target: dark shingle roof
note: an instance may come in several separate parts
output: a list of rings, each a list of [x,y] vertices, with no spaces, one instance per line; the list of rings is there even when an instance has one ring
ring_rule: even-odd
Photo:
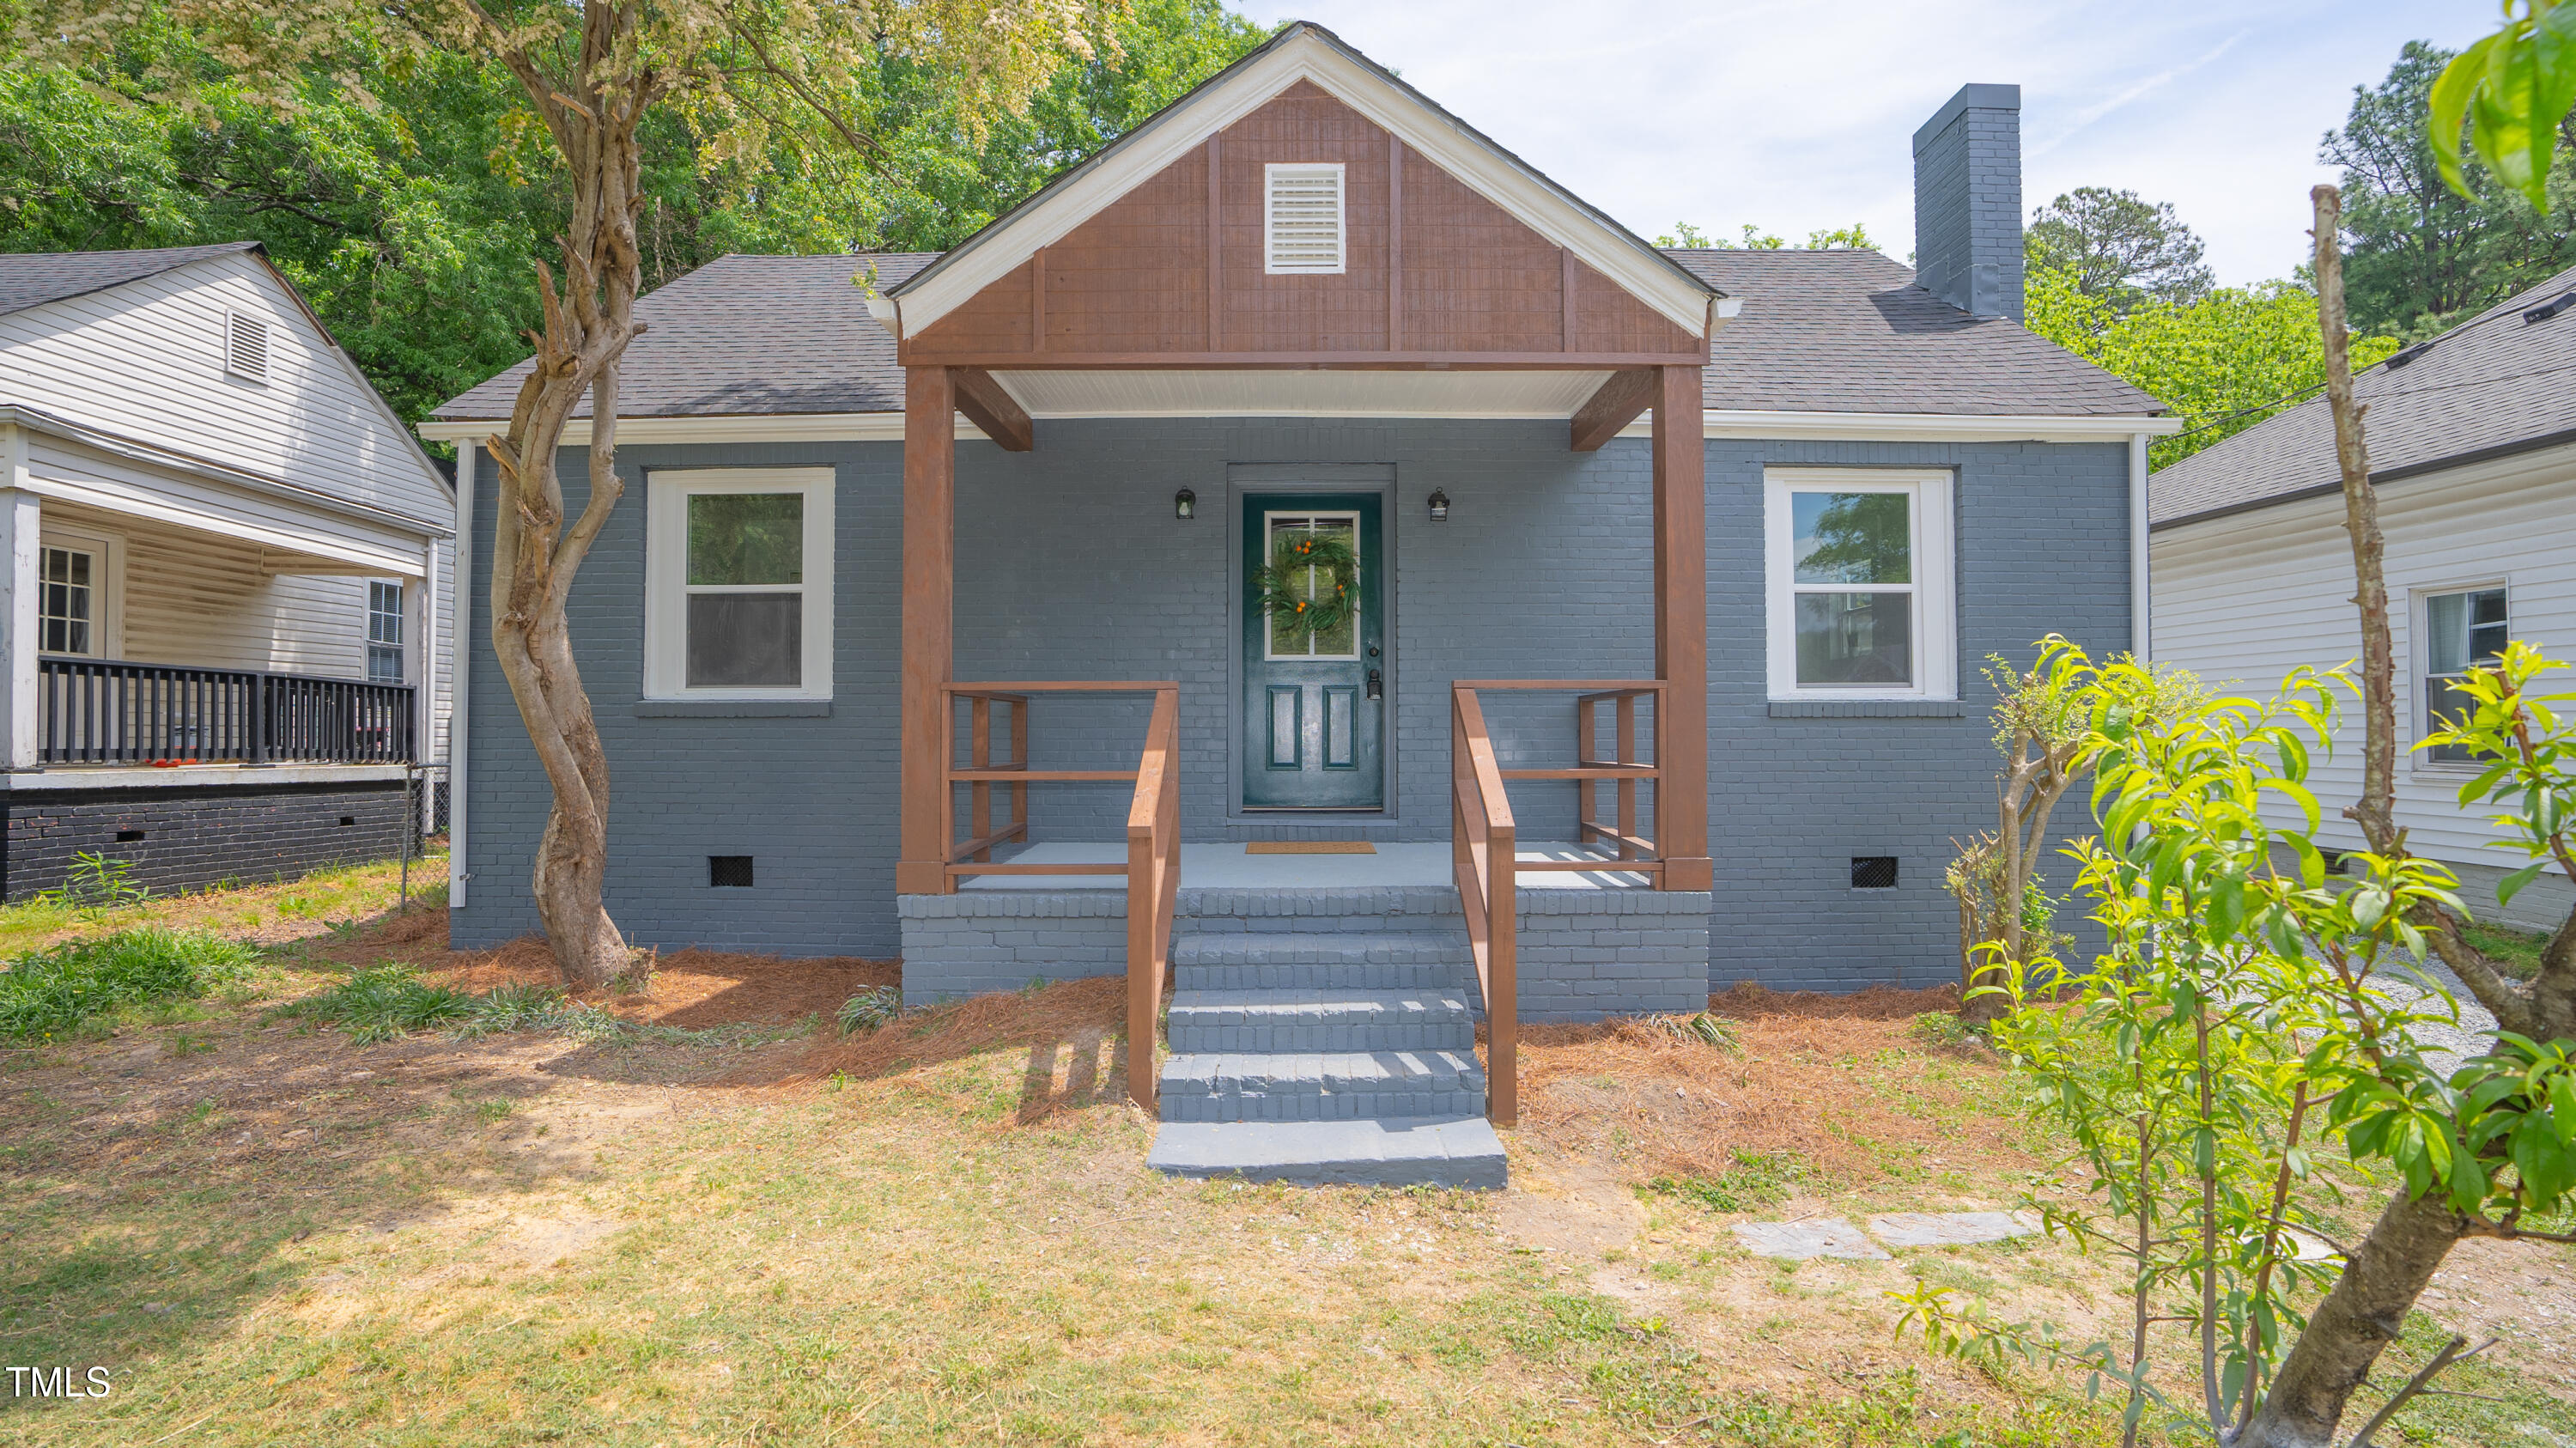
[[[648,328],[629,348],[619,372],[619,415],[665,417],[742,414],[828,414],[902,411],[905,393],[893,336],[866,312],[866,291],[854,282],[873,265],[880,290],[910,277],[936,256],[920,254],[722,257],[637,300],[636,313]],[[432,416],[442,419],[506,418],[531,364],[524,361],[442,405]],[[576,415],[588,416],[586,398]]]
[[[2571,269],[2404,353],[2403,365],[2382,364],[2355,378],[2355,397],[2367,406],[2366,429],[2374,480],[2386,481],[2464,462],[2576,439],[2576,304],[2533,323],[2522,315],[2576,292],[2576,269]],[[2329,409],[2321,395],[2152,474],[2150,481],[2150,526],[2159,527],[2338,490],[2340,477]]]
[[[1728,295],[1744,299],[1741,313],[1713,336],[1705,392],[1709,409],[2034,416],[2141,414],[2164,411],[2157,399],[2005,318],[1975,318],[1913,284],[1913,271],[1874,250],[1676,250],[1675,258]]]
[[[191,247],[97,252],[0,254],[0,315],[134,282],[202,259],[255,249],[260,243],[241,241]]]
[[[2030,416],[2134,415],[2162,411],[2156,399],[2004,319],[1971,317],[1912,284],[1912,271],[1874,251],[1674,251],[1676,261],[1745,304],[1714,338],[1704,394],[1710,409]],[[650,329],[630,349],[621,372],[621,416],[896,412],[904,403],[892,336],[868,314],[853,275],[875,264],[881,290],[906,279],[934,259],[929,253],[874,256],[724,257],[639,300],[637,310]],[[505,418],[529,364],[522,363],[441,406],[440,419]]]

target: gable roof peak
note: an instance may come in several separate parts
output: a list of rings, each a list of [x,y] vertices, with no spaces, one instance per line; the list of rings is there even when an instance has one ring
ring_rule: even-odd
[[[1723,294],[1608,216],[1427,97],[1322,25],[1301,19],[1084,160],[885,295],[871,310],[900,335],[915,335],[1199,145],[1302,81],[1311,82],[1694,336],[1708,334],[1712,301]]]

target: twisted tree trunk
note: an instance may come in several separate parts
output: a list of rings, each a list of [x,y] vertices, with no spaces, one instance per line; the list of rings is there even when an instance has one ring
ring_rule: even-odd
[[[577,989],[605,986],[626,968],[631,954],[604,905],[610,773],[571,644],[566,605],[576,573],[624,490],[614,468],[618,361],[642,328],[632,317],[641,272],[635,225],[642,206],[637,126],[657,90],[649,69],[614,78],[614,61],[634,28],[634,13],[611,0],[594,0],[585,8],[577,95],[564,94],[522,52],[505,54],[567,159],[575,204],[560,246],[563,280],[539,265],[544,328],[534,336],[536,362],[518,395],[507,434],[486,439],[498,472],[490,606],[492,643],[552,792],[551,808],[532,866],[531,889],[558,970]],[[592,400],[588,496],[568,531],[557,455],[565,426],[585,394]]]

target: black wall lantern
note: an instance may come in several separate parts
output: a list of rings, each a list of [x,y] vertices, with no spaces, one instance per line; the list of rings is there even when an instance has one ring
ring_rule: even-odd
[[[1175,494],[1175,515],[1177,519],[1186,521],[1194,518],[1196,497],[1193,490],[1184,487]]]
[[[1429,517],[1432,522],[1445,522],[1449,517],[1450,501],[1444,490],[1436,490],[1428,498]]]

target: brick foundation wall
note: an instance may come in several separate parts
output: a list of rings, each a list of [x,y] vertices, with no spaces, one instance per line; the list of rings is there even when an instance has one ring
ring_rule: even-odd
[[[1518,991],[1523,1021],[1592,1021],[1608,1016],[1700,1010],[1708,995],[1710,896],[1704,893],[1606,890],[1522,889],[1518,898]],[[898,896],[906,1006],[1053,981],[1123,974],[1126,967],[1125,899],[1123,890],[971,891],[949,896]],[[1175,938],[1231,931],[1420,932],[1464,942],[1457,892],[1449,887],[1415,886],[1330,891],[1183,890],[1176,904]]]
[[[131,864],[130,879],[157,892],[201,888],[229,880],[253,883],[297,876],[322,867],[394,858],[401,852],[406,811],[401,780],[349,784],[26,790],[0,796],[0,820],[5,820],[5,856],[0,856],[0,887],[12,903],[63,885],[77,853],[94,852]]]

